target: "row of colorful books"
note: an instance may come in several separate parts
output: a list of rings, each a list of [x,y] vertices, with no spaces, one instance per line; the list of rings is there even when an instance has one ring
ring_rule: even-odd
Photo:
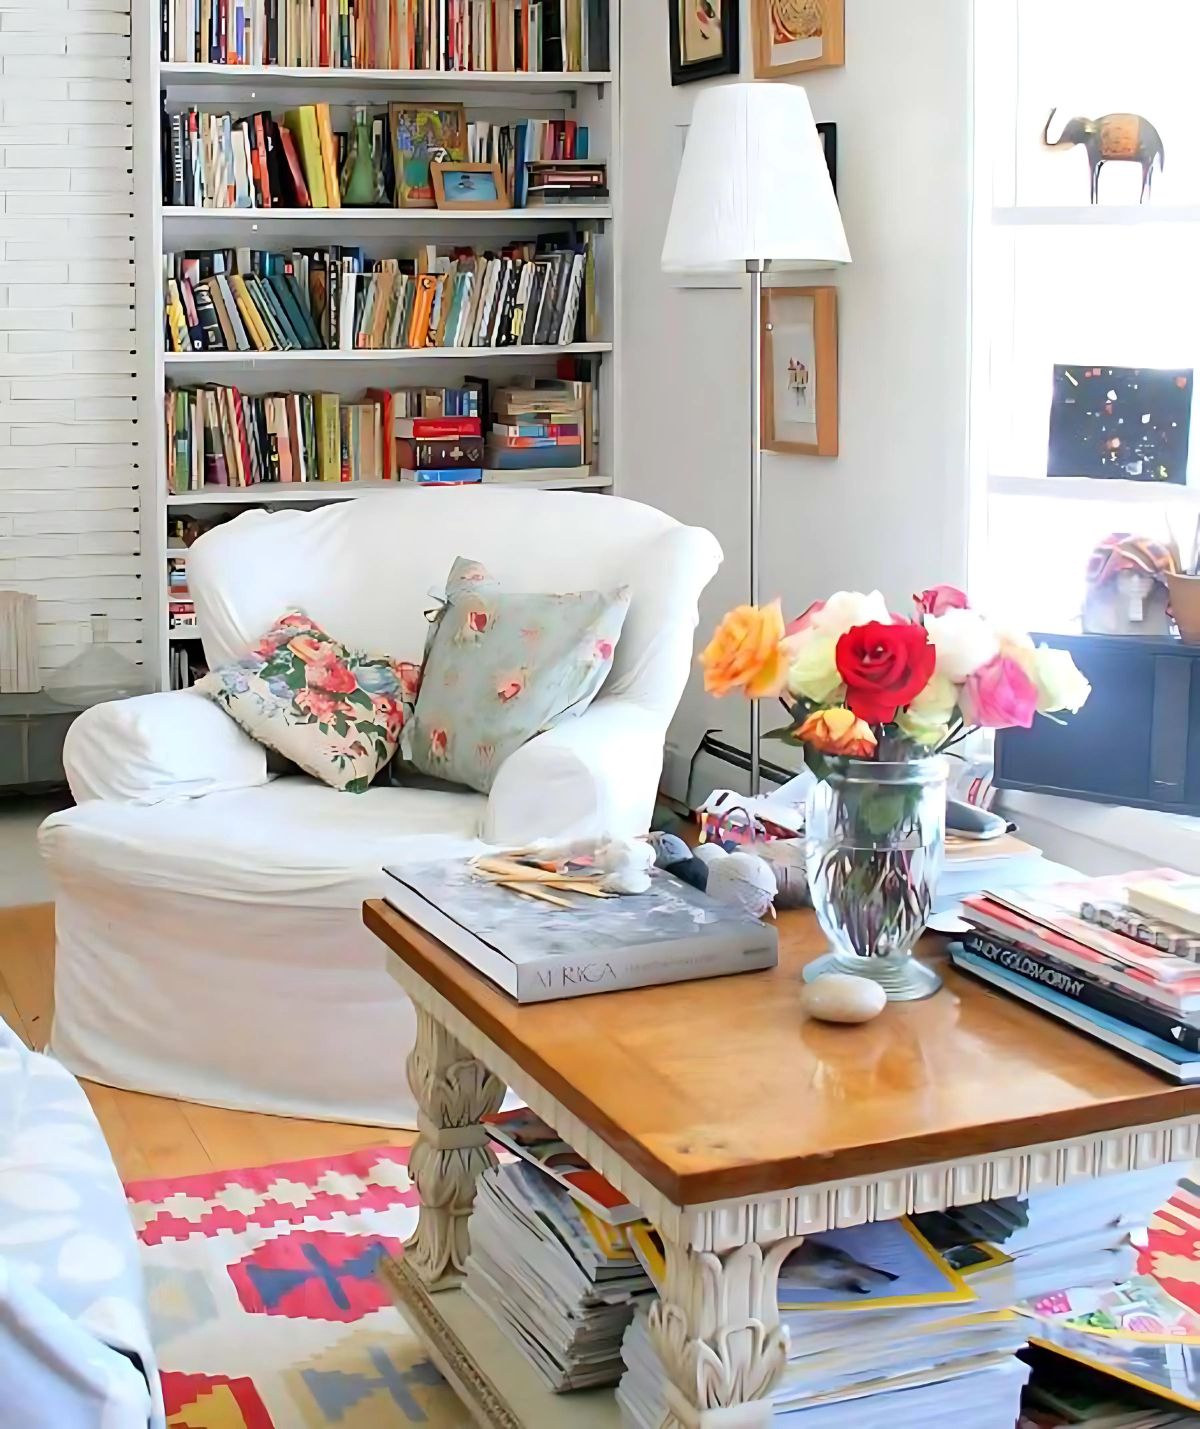
[[[573,245],[558,235],[546,235],[535,242],[482,253],[460,248],[446,255],[424,248],[416,258],[367,259],[361,249],[334,248],[278,254],[245,250],[169,255],[164,259],[164,326],[167,352],[217,351],[381,350],[561,345],[587,340],[595,324],[595,251],[589,234]]]
[[[223,209],[339,209],[348,198],[355,157],[348,133],[334,128],[330,105],[318,102],[288,110],[280,121],[267,110],[245,115],[193,107],[162,114],[163,191],[168,205]],[[485,120],[467,122],[463,105],[445,104],[434,108],[395,103],[372,115],[369,106],[358,107],[369,133],[376,184],[367,207],[433,208],[437,202],[430,175],[430,159],[439,154],[448,161],[497,163],[502,171],[505,198],[516,207],[543,200],[547,189],[541,174],[530,175],[530,166],[550,164],[580,165],[575,200],[594,201],[607,195],[606,165],[589,160],[589,127],[570,119],[526,118],[501,123]]]
[[[964,899],[963,914],[971,930],[950,952],[956,966],[1181,1082],[1200,1081],[1200,882],[1166,868],[1142,873],[978,894]]]
[[[1165,1167],[1074,1185],[1022,1199],[1006,1199],[809,1235],[780,1268],[777,1294],[780,1319],[791,1333],[786,1366],[771,1395],[774,1423],[796,1423],[806,1429],[920,1429],[958,1421],[978,1429],[1011,1429],[1021,1411],[1031,1343],[1047,1347],[1023,1404],[1039,1426],[1051,1424],[1040,1408],[1064,1397],[1079,1361],[1136,1383],[1148,1395],[1196,1393],[1174,1370],[1180,1336],[1194,1335],[1198,1317],[1171,1303],[1160,1285],[1140,1269],[1133,1239],[1174,1189],[1177,1168]],[[489,1133],[509,1160],[483,1177],[471,1223],[465,1291],[556,1392],[616,1383],[624,1423],[651,1429],[669,1419],[665,1372],[649,1329],[649,1307],[666,1288],[665,1247],[657,1231],[632,1204],[535,1113],[524,1108],[487,1117]],[[1111,1379],[1104,1400],[1112,1411],[1131,1405]],[[1107,1428],[1144,1422],[1117,1412]]]
[[[161,58],[173,62],[401,70],[575,72],[609,68],[609,0],[161,0]]]
[[[409,481],[427,485],[467,483],[488,479],[525,480],[588,476],[592,461],[592,384],[568,379],[537,379],[528,385],[497,389],[490,429],[484,433],[489,388],[481,378],[464,388],[371,390],[355,401],[330,393],[245,394],[233,386],[182,387],[168,392],[165,400],[167,485],[170,492],[181,493],[215,487],[242,487],[268,483]]]

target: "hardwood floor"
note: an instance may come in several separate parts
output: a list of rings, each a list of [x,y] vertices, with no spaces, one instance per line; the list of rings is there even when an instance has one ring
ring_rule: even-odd
[[[82,1084],[100,1121],[122,1178],[127,1181],[150,1177],[173,1177],[340,1153],[380,1145],[409,1145],[413,1135],[374,1127],[329,1123],[225,1110],[86,1083]],[[42,1048],[48,1039],[52,1017],[54,940],[52,904],[0,909],[0,1015],[30,1047]]]

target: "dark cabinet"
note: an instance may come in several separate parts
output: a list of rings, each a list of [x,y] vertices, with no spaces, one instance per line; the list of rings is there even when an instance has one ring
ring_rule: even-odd
[[[1038,635],[1035,641],[1068,650],[1094,689],[1085,709],[1062,725],[1040,717],[1032,730],[1002,731],[996,739],[996,787],[1069,796],[1103,802],[1200,816],[1200,646],[1187,646],[1178,641],[1133,637]]]

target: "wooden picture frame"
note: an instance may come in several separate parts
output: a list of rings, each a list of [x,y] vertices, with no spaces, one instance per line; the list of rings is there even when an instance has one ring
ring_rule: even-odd
[[[430,171],[436,206],[440,210],[470,209],[475,210],[495,210],[510,209],[512,205],[501,168],[498,163],[472,163],[453,160],[431,162]]]
[[[697,0],[666,0],[669,18],[671,83],[676,86],[701,80],[740,73],[740,0],[707,0],[707,5],[719,18],[719,32],[715,45],[703,35],[693,33],[700,24]],[[691,43],[700,43],[717,49],[716,53],[700,57],[690,56],[686,52]]]
[[[837,289],[833,287],[765,288],[762,298],[762,352],[761,445],[764,450],[777,453],[834,456],[838,455],[838,366]]]
[[[467,157],[467,125],[465,108],[462,104],[448,103],[423,105],[407,103],[391,103],[388,108],[388,120],[395,172],[395,208],[437,208],[431,177],[431,164],[437,160],[465,161]]]
[[[845,41],[844,0],[752,0],[751,20],[755,78],[777,78],[818,68],[842,66],[845,61]]]

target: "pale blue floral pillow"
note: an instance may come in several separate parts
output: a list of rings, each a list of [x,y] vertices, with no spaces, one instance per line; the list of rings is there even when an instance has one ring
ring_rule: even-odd
[[[556,595],[504,593],[481,564],[460,557],[451,569],[443,605],[431,630],[414,718],[405,734],[411,760],[418,772],[488,793],[501,763],[526,742],[565,719],[581,714],[596,696],[607,677],[629,605],[629,589]]]

